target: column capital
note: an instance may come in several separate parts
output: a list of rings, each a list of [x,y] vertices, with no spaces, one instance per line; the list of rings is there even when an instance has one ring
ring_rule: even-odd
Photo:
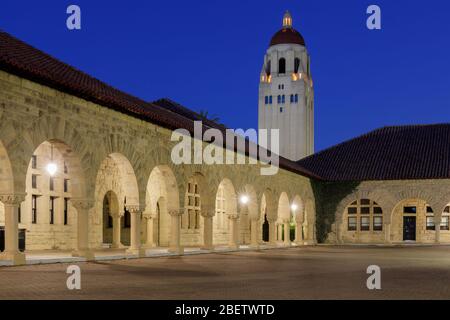
[[[70,199],[70,202],[73,207],[78,210],[88,210],[94,207],[95,200],[84,198],[72,198],[74,199]]]
[[[229,214],[228,217],[230,220],[237,220],[239,217],[239,215],[237,214]]]
[[[4,204],[8,205],[19,206],[25,199],[26,193],[17,193],[13,194],[0,194],[0,201]]]
[[[201,216],[204,218],[213,218],[215,216],[215,212],[213,211],[201,211]]]
[[[180,216],[184,214],[184,209],[171,209],[173,210],[169,210],[168,212],[170,216]]]
[[[157,216],[149,212],[145,212],[145,210],[142,214],[142,217],[146,219],[155,219],[156,217]]]
[[[127,210],[132,214],[138,214],[142,213],[142,210],[141,210],[139,205],[127,205],[125,206],[126,210]]]

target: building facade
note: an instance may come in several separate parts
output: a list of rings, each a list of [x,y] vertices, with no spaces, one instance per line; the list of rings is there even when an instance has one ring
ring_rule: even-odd
[[[275,107],[273,97],[285,94],[285,102],[293,100],[280,114],[290,114],[300,131],[286,131],[282,135],[286,141],[278,173],[272,176],[260,175],[261,163],[250,164],[251,155],[245,154],[246,163],[238,165],[174,164],[170,153],[177,142],[171,139],[173,130],[183,128],[191,134],[200,115],[170,100],[147,102],[120,91],[63,63],[4,32],[0,32],[0,229],[4,241],[0,261],[9,261],[13,264],[25,264],[27,254],[45,250],[68,251],[92,261],[99,250],[120,250],[132,256],[145,256],[147,248],[167,248],[171,253],[182,254],[185,247],[197,247],[209,250],[222,246],[236,249],[243,244],[255,248],[265,245],[282,246],[333,243],[401,244],[408,243],[450,243],[449,219],[450,213],[450,124],[383,128],[309,156],[313,151],[313,94],[308,55],[304,44],[291,44],[291,37],[283,38],[285,32],[294,33],[291,16],[286,14],[283,28],[267,52],[261,78],[259,107],[260,127],[267,128],[280,122],[270,115]],[[202,128],[226,129],[222,126],[205,119]],[[25,236],[25,252],[19,250],[19,229]],[[285,58],[285,74],[280,72],[280,61]],[[234,159],[240,153],[233,148]],[[300,148],[291,148],[297,142]]]

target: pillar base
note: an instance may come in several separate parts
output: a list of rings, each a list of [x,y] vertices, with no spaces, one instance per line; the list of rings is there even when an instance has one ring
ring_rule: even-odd
[[[145,257],[145,249],[141,247],[142,248],[133,249],[135,248],[128,248],[126,251],[126,255],[137,255],[139,257]]]
[[[259,250],[260,247],[259,244],[250,244],[249,247],[250,248],[254,250]]]
[[[2,252],[0,255],[0,260],[2,260],[11,261],[13,265],[25,265],[26,263],[26,261],[25,254],[21,252]]]
[[[112,244],[111,247],[113,249],[123,249],[127,247],[122,244]]]
[[[75,250],[72,252],[72,256],[75,257],[83,257],[87,259],[85,260],[91,261],[95,260],[95,253],[91,249],[88,249],[84,250]]]
[[[184,255],[184,248],[182,247],[172,247],[174,248],[169,248],[168,251],[169,253],[182,255],[183,253]]]
[[[203,245],[201,248],[201,250],[214,250],[215,246],[214,248],[214,245]]]
[[[141,246],[142,248],[147,249],[152,249],[157,247],[157,245],[155,244],[145,244]]]
[[[228,247],[233,250],[238,250],[239,249],[239,245],[236,245],[232,244],[234,245],[229,245]]]

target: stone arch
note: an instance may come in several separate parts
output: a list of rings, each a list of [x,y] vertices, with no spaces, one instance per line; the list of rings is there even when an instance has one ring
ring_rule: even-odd
[[[359,190],[359,191],[352,193],[348,195],[343,199],[342,199],[337,207],[335,215],[336,217],[336,224],[340,224],[343,222],[342,220],[345,209],[349,204],[357,200],[362,199],[369,199],[375,201],[382,209],[386,220],[389,221],[391,212],[396,202],[393,198],[391,194],[384,190]]]
[[[154,219],[156,223],[149,227],[153,229],[151,233],[147,230],[147,237],[155,237],[151,239],[147,239],[147,243],[155,243],[160,246],[168,246],[170,241],[171,224],[170,213],[171,211],[179,212],[180,208],[179,203],[179,192],[175,175],[168,165],[157,165],[152,170],[149,176],[146,189],[146,205],[144,215],[150,215],[152,219]]]
[[[305,206],[304,202],[301,197],[297,194],[293,196],[292,206],[296,209],[294,210],[293,208],[292,213],[293,217],[296,222],[303,223],[305,216]]]
[[[235,189],[233,184],[231,180],[224,177],[217,188],[216,197],[216,201],[215,214],[213,220],[213,244],[225,244],[229,242],[230,230],[230,216],[236,216],[238,212],[238,201]]]
[[[16,192],[15,185],[14,177],[11,164],[8,153],[1,140],[0,142],[0,169],[1,167],[0,174],[0,194],[12,194]],[[19,190],[23,192],[26,190]]]
[[[409,188],[407,189],[401,190],[392,194],[393,196],[393,202],[395,203],[390,212],[389,221],[391,221],[395,208],[403,201],[407,199],[421,199],[427,202],[427,204],[431,206],[435,212],[442,206],[442,196],[438,194],[432,193],[426,190],[417,188]]]
[[[113,223],[113,217],[119,215],[120,210],[118,198],[116,194],[113,190],[108,190],[105,194],[104,192],[102,207],[103,218],[102,221],[102,243],[113,243],[113,229],[112,231]]]
[[[59,151],[63,153],[69,167],[70,166],[74,177],[72,182],[73,196],[80,199],[89,198],[94,192],[94,182],[87,178],[91,177],[93,165],[94,154],[83,135],[78,131],[74,123],[67,121],[63,118],[53,115],[41,116],[25,130],[21,131],[14,142],[14,147],[11,151],[13,155],[10,154],[15,160],[13,167],[15,174],[16,189],[25,190],[25,179],[29,163],[32,156],[36,149],[43,143],[47,141],[52,142]]]
[[[291,212],[289,200],[288,196],[286,192],[282,192],[280,195],[278,202],[277,215],[278,219],[283,221],[290,220],[290,212]]]

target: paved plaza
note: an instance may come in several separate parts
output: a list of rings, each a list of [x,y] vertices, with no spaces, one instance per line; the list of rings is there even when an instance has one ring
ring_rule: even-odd
[[[176,257],[164,257],[94,262],[90,263],[77,263],[81,269],[81,290],[68,290],[66,284],[67,277],[66,270],[70,264],[63,263],[0,268],[0,299],[361,299],[450,299],[450,246],[373,247],[361,246],[317,246],[293,248],[191,255]],[[365,271],[369,265],[378,265],[381,269],[382,290],[369,290],[365,287],[368,276]]]

